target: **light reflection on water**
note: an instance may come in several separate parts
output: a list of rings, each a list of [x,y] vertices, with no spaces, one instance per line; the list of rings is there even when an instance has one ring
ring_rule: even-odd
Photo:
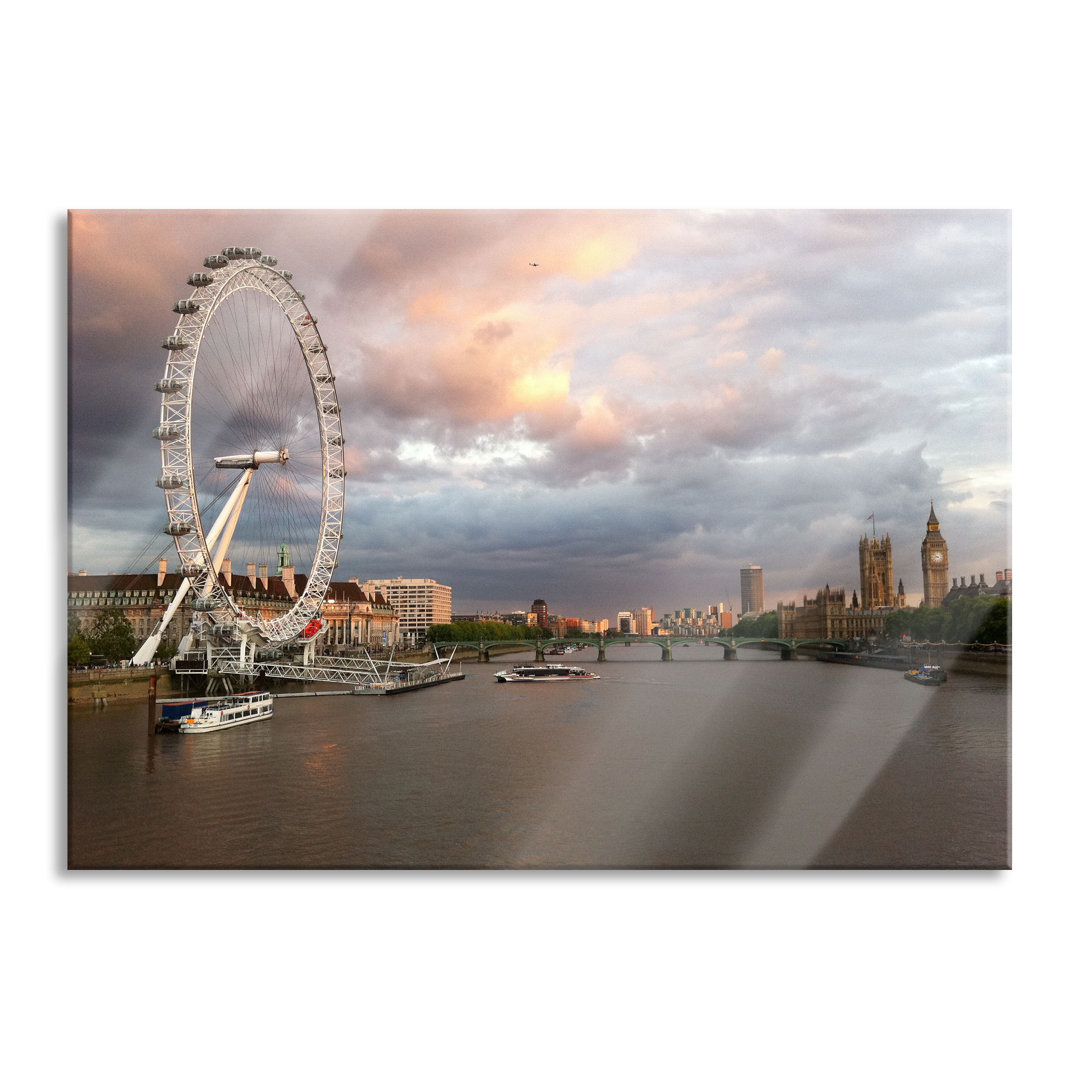
[[[597,681],[557,686],[494,683],[495,664],[465,663],[466,681],[392,698],[278,698],[276,716],[267,722],[204,736],[146,736],[145,705],[71,713],[69,852],[74,867],[605,867],[1000,867],[1008,865],[1008,688],[1004,678],[953,675],[944,687],[931,689],[905,682],[898,672],[870,671],[749,653],[724,663],[713,649],[678,650],[671,664],[636,649],[611,650]]]

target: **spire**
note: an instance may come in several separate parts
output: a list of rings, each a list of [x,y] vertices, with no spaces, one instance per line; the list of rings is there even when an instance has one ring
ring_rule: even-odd
[[[927,532],[936,532],[940,531],[940,528],[938,520],[934,511],[932,499],[931,502],[930,514],[927,523]]]

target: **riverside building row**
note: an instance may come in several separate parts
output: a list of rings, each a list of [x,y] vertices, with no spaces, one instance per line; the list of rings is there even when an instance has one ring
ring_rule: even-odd
[[[538,627],[549,630],[553,638],[572,637],[579,634],[606,634],[610,627],[609,619],[592,620],[576,617],[568,617],[550,613],[544,600],[536,600],[528,611],[520,610],[505,613],[496,611],[453,614],[451,622],[496,622],[525,627]]]
[[[703,637],[714,636],[733,629],[735,622],[734,612],[726,610],[724,604],[713,604],[704,609],[681,608],[672,613],[662,615],[658,625],[658,633],[681,637]]]
[[[319,616],[326,629],[319,639],[321,650],[332,655],[354,649],[375,650],[413,644],[421,640],[432,622],[449,622],[451,588],[426,579],[391,579],[385,593],[377,580],[361,583],[355,576],[344,582],[331,582]],[[68,573],[68,612],[83,635],[89,633],[101,611],[118,610],[127,618],[138,641],[144,641],[156,627],[184,581],[180,573],[169,573],[167,560],[160,559],[157,573],[91,575],[84,572]],[[239,608],[258,618],[273,619],[289,610],[306,585],[306,576],[295,572],[295,566],[279,566],[276,574],[269,574],[269,565],[249,563],[244,574],[234,574],[230,559],[224,559],[218,580]],[[186,598],[167,627],[162,643],[174,651],[191,626],[195,610]]]

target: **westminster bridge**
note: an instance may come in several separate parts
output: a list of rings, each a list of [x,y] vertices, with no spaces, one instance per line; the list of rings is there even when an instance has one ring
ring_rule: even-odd
[[[827,648],[836,651],[846,649],[849,643],[836,639],[809,639],[720,636],[687,638],[642,636],[621,636],[605,640],[583,637],[566,637],[562,638],[478,641],[450,641],[434,643],[437,650],[476,651],[478,663],[489,663],[491,649],[505,650],[508,646],[519,646],[523,649],[534,649],[536,662],[543,662],[549,652],[560,653],[567,645],[598,650],[598,661],[606,661],[608,650],[621,646],[654,646],[660,649],[660,660],[673,661],[672,649],[680,646],[707,645],[720,647],[723,660],[737,660],[739,648],[764,648],[778,651],[781,660],[795,660],[798,649]]]

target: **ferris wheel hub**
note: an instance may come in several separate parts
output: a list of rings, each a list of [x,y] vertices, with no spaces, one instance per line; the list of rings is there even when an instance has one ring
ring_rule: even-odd
[[[285,463],[289,457],[289,452],[287,448],[274,451],[257,451],[247,455],[236,455],[219,457],[214,459],[216,468],[233,468],[238,469],[257,468],[262,464]]]

